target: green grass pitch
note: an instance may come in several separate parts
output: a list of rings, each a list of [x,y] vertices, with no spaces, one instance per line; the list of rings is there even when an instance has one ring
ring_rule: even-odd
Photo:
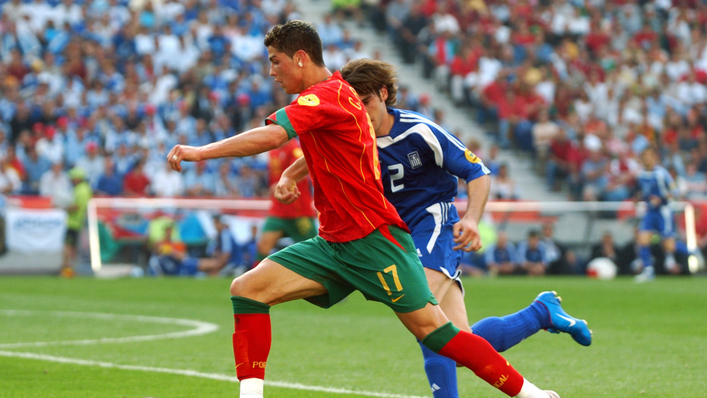
[[[119,279],[115,280],[0,277],[0,397],[139,397],[171,398],[176,397],[237,397],[231,342],[232,318],[227,279]],[[526,306],[542,290],[556,290],[564,299],[564,307],[571,315],[586,318],[595,335],[591,348],[580,347],[567,334],[555,335],[542,331],[503,354],[524,376],[541,387],[556,389],[564,398],[625,397],[707,397],[707,282],[705,278],[660,278],[652,284],[635,285],[631,280],[599,281],[570,278],[520,279],[465,279],[467,305],[471,323],[486,316],[509,314]],[[287,303],[272,309],[273,345],[268,365],[266,395],[279,398],[392,396],[430,397],[417,344],[386,306],[365,301],[357,292],[346,301],[326,311],[304,302]],[[502,397],[501,393],[478,380],[469,370],[458,370],[461,397]],[[180,332],[194,330],[194,326],[141,319],[135,316],[187,319],[219,326],[210,333],[181,337]],[[122,316],[66,315],[60,311],[113,314]],[[135,336],[158,336],[156,340],[141,341]],[[179,338],[158,339],[171,332]],[[195,372],[204,377],[172,373]],[[65,343],[84,339],[83,345]]]

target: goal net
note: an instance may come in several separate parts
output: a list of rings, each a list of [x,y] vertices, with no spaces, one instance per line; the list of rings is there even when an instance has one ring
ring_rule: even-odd
[[[212,216],[218,213],[229,227],[238,245],[253,244],[270,207],[270,200],[189,199],[181,198],[94,198],[88,204],[88,225],[90,264],[95,273],[104,267],[118,264],[145,265],[150,254],[151,246],[157,240],[164,238],[165,225],[173,225],[172,236],[186,244],[193,255],[203,253],[208,241],[216,235]],[[554,239],[574,252],[579,260],[585,263],[591,259],[593,250],[608,234],[619,249],[633,243],[639,218],[645,210],[644,205],[631,202],[488,202],[481,226],[482,237],[485,248],[492,245],[501,233],[505,233],[511,242],[524,241],[531,230],[543,231],[543,227],[552,226]],[[694,274],[703,267],[701,256],[693,254],[698,252],[695,225],[695,209],[689,202],[672,203],[679,247],[684,248],[687,254],[683,260],[686,268]],[[454,202],[462,215],[466,207],[466,202],[461,200]]]

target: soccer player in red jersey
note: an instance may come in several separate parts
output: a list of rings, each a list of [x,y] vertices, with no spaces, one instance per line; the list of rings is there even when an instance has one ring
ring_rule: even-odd
[[[482,247],[477,227],[489,193],[488,172],[482,161],[453,136],[424,116],[413,112],[393,108],[397,95],[397,78],[394,65],[371,59],[359,59],[348,63],[341,70],[342,77],[354,88],[364,104],[376,134],[385,196],[396,208],[399,214],[410,230],[431,291],[450,321],[462,330],[469,331],[487,340],[497,352],[503,352],[543,329],[571,334],[575,341],[586,346],[591,344],[591,333],[585,321],[571,317],[562,309],[560,299],[555,292],[548,291],[540,293],[531,305],[515,313],[501,317],[488,317],[477,322],[469,329],[460,274],[461,251],[477,250]],[[457,387],[457,362],[429,350],[421,343],[426,373],[434,398],[459,398]],[[284,203],[296,202],[298,194],[291,183],[305,177],[308,170],[303,157],[283,172],[276,191],[276,198]],[[464,217],[459,216],[452,203],[458,192],[458,178],[466,180],[469,199]],[[471,244],[465,247],[457,246],[454,239],[458,230],[473,230]]]
[[[296,184],[296,191],[302,203],[294,203],[290,205],[286,205],[272,197],[272,205],[263,226],[261,236],[257,244],[257,256],[255,265],[267,257],[275,246],[279,239],[286,236],[298,242],[317,236],[315,221],[316,214],[313,205],[313,200],[311,190],[310,181],[307,177]],[[274,188],[278,182],[283,171],[303,155],[298,140],[292,139],[282,146],[269,152],[269,179],[270,187]]]
[[[384,197],[374,131],[364,107],[354,90],[343,80],[338,72],[333,74],[323,65],[321,40],[311,24],[299,20],[273,27],[265,39],[271,65],[270,73],[288,94],[300,94],[295,101],[271,115],[266,126],[253,129],[233,137],[201,147],[175,146],[168,155],[169,166],[180,172],[180,161],[198,161],[215,158],[252,155],[276,148],[298,135],[314,189],[314,198],[320,221],[319,236],[290,246],[262,261],[259,266],[234,280],[230,288],[235,324],[233,343],[241,398],[262,398],[266,364],[271,344],[270,306],[302,298],[327,309],[358,289],[369,299],[383,302],[393,310],[402,322],[426,347],[471,369],[478,376],[509,396],[524,398],[558,398],[556,393],[542,391],[526,380],[482,338],[458,329],[447,319],[430,291],[412,239],[395,209]],[[466,246],[472,241],[470,231],[462,231],[459,244]]]

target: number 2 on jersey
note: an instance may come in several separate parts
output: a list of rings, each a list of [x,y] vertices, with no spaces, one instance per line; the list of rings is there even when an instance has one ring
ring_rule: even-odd
[[[402,164],[396,164],[394,165],[389,165],[388,167],[390,178],[391,188],[391,192],[396,192],[401,190],[404,188],[404,184],[396,185],[396,181],[404,178],[404,169]]]

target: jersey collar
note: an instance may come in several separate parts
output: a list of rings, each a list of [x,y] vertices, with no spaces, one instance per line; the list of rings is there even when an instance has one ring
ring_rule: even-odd
[[[399,130],[398,126],[400,126],[400,110],[395,108],[386,107],[388,114],[390,114],[394,116],[394,122],[388,135],[386,136],[390,137],[394,137],[398,135],[399,135]]]

